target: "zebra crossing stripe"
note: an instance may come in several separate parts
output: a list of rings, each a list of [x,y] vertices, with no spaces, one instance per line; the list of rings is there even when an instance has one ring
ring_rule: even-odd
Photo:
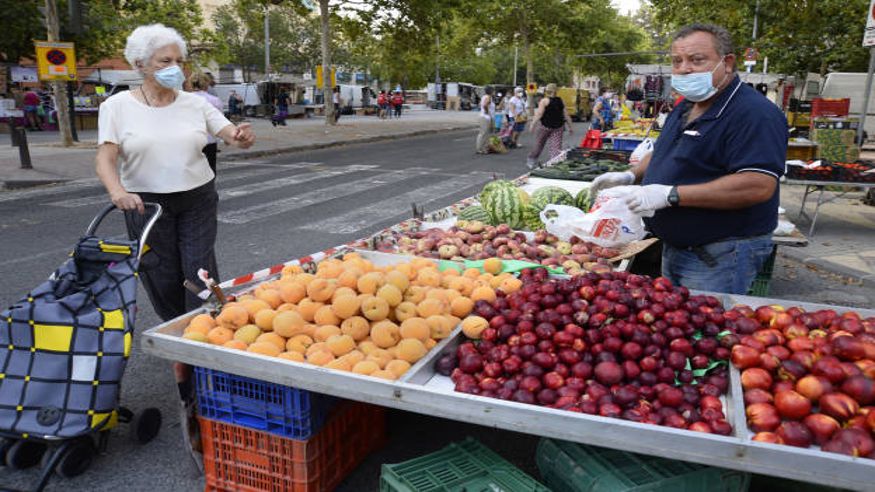
[[[242,224],[269,217],[290,212],[309,206],[371,190],[377,187],[400,182],[415,176],[428,174],[429,170],[421,168],[411,168],[403,170],[384,173],[359,180],[341,183],[325,188],[314,190],[289,197],[218,214],[219,222],[234,224]]]
[[[333,167],[322,170],[306,173],[297,174],[264,182],[253,183],[219,191],[219,199],[237,198],[263,192],[268,190],[287,187],[312,181],[341,175],[355,172],[371,170],[379,166],[373,165],[349,165],[345,166]]]
[[[466,175],[462,175],[421,188],[412,190],[381,201],[375,202],[340,215],[303,226],[302,229],[338,234],[350,234],[408,212],[411,203],[426,204],[479,185],[489,180],[491,176],[487,173],[473,173]]]
[[[253,165],[252,168],[245,171],[229,174],[223,173],[223,169],[218,170],[217,184],[222,184],[246,179],[254,177],[275,174],[283,174],[274,167],[260,167],[260,165]],[[46,203],[45,205],[64,208],[78,208],[78,207],[99,205],[108,203],[108,198],[106,193],[102,192],[98,194],[79,198],[62,200]],[[283,166],[284,169],[293,169],[310,168],[322,164],[317,162],[302,162]],[[237,168],[243,166],[234,166],[231,168]]]

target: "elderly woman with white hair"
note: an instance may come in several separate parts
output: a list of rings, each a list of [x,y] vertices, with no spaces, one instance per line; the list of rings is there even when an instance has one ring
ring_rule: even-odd
[[[144,270],[143,281],[157,314],[164,320],[172,319],[198,306],[202,301],[182,287],[185,279],[198,283],[197,269],[206,269],[213,277],[217,276],[214,246],[217,230],[217,196],[214,175],[202,150],[212,134],[228,144],[245,149],[253,145],[255,138],[248,124],[234,125],[218,110],[202,98],[181,90],[185,78],[181,67],[186,57],[186,44],[177,31],[160,24],[137,27],[127,39],[124,58],[143,75],[144,81],[140,87],[110,97],[99,108],[98,152],[96,158],[96,171],[114,204],[125,212],[134,231],[143,225],[144,201],[161,203],[164,211],[151,233],[148,243],[158,263]]]

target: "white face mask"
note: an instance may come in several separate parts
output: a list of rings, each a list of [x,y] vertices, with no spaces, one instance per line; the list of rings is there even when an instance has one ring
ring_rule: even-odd
[[[725,63],[722,59],[710,72],[700,72],[688,74],[671,75],[671,82],[672,88],[687,99],[693,102],[702,102],[714,96],[719,89],[712,84],[712,75],[716,69]],[[720,84],[724,83],[721,80]]]

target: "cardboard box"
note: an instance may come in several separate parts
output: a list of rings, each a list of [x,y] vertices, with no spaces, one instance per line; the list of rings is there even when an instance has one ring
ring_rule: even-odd
[[[811,126],[815,129],[853,130],[856,131],[859,127],[860,122],[858,118],[841,118],[819,117],[811,120]]]

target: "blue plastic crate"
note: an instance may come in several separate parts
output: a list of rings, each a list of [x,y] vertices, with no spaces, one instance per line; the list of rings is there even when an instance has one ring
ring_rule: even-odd
[[[613,146],[613,150],[630,151],[634,151],[637,146],[644,140],[636,139],[613,138],[612,142]]]
[[[199,412],[202,416],[298,440],[305,440],[318,431],[327,419],[327,415],[339,400],[330,396],[204,368],[194,367]]]

